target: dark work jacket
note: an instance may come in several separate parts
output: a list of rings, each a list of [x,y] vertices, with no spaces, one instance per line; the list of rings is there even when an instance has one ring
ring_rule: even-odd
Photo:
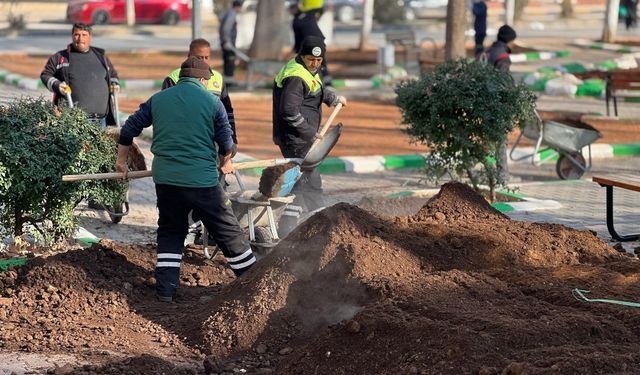
[[[224,46],[225,43],[229,43],[235,47],[237,38],[237,13],[235,9],[231,9],[224,13],[220,20],[219,35],[220,41],[220,45]]]
[[[486,52],[487,63],[495,67],[500,70],[508,72],[510,71],[511,61],[509,56],[511,52],[511,50],[506,43],[499,41],[495,41],[492,45]]]
[[[66,82],[72,89],[83,82],[69,82],[69,64],[71,64],[70,55],[72,46],[70,43],[65,50],[61,50],[50,56],[40,76],[41,81],[53,94],[53,99],[54,105],[58,105],[61,96],[59,93],[59,86],[61,82]],[[106,71],[109,78],[108,85],[114,83],[119,85],[119,80],[117,72],[109,58],[105,54],[105,50],[97,47],[90,47],[90,50],[96,55]],[[115,125],[115,103],[113,103],[113,98],[110,94],[109,99],[108,112],[106,118],[107,125]]]
[[[479,35],[486,36],[487,22],[487,4],[483,1],[478,1],[473,3],[472,12],[474,16],[474,29],[475,33]]]
[[[308,36],[316,36],[325,39],[325,37],[319,27],[318,22],[318,10],[312,10],[307,12],[298,12],[294,17],[292,23],[292,27],[294,34],[294,52],[298,54],[303,40]]]
[[[290,149],[295,149],[296,157],[304,157],[310,147],[319,128],[322,116],[322,103],[335,106],[337,97],[333,92],[325,90],[324,86],[314,94],[301,77],[291,76],[282,81],[282,89],[274,82],[272,111],[273,117],[273,142]],[[300,119],[300,114],[303,119],[295,125],[291,119]],[[304,66],[299,56],[295,61]]]

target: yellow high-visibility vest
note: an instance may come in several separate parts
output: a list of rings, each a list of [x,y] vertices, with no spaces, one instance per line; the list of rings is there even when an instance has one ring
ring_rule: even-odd
[[[304,12],[311,10],[323,8],[323,0],[302,0],[301,3],[301,10]]]

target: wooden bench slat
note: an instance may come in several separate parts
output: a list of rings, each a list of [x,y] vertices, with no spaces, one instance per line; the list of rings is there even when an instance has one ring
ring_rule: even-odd
[[[615,176],[607,177],[593,176],[592,181],[597,183],[601,185],[617,187],[638,192],[640,192],[640,176],[623,175],[625,176]]]

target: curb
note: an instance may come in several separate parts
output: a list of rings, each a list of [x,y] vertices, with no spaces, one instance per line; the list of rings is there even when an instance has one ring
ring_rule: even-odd
[[[420,169],[425,167],[425,158],[428,154],[424,153],[422,154],[355,156],[349,156],[329,158],[326,159],[318,166],[320,173],[325,174],[354,173],[358,174],[363,173],[373,173],[399,169]],[[623,157],[640,156],[640,143],[633,144],[591,144],[591,150],[592,160],[605,159],[615,157]],[[550,150],[546,150],[537,154],[533,157],[533,161],[537,162],[549,157],[548,161],[554,161],[558,159],[557,155],[553,156],[556,151]],[[522,156],[533,153],[535,147],[518,147],[514,152],[514,159]],[[519,161],[508,160],[508,165],[526,164],[532,162],[532,158],[526,158]],[[259,176],[263,168],[246,169],[242,173],[248,173]],[[586,146],[583,150],[585,154],[589,151]]]
[[[619,44],[611,43],[595,42],[590,40],[584,39],[576,39],[572,41],[572,45],[579,47],[599,50],[603,50],[620,53],[626,53],[624,54],[633,53],[640,53],[640,47],[636,46],[630,46]]]
[[[559,209],[563,207],[561,203],[553,200],[544,200],[526,197],[520,194],[517,194],[501,190],[497,190],[498,193],[515,197],[524,200],[519,202],[495,202],[490,205],[500,212],[507,213],[517,213],[553,209]],[[423,190],[403,191],[390,194],[383,196],[386,198],[419,197],[430,197],[438,193],[441,189],[421,189]]]
[[[512,63],[517,63],[531,61],[548,60],[556,58],[562,58],[571,56],[571,52],[568,50],[562,50],[560,51],[543,51],[529,52],[518,54],[512,54],[509,56]]]

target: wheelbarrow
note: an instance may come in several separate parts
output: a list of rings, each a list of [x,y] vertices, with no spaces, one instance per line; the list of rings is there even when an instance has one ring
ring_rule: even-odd
[[[316,139],[302,161],[291,159],[283,159],[283,163],[273,165],[275,166],[293,162],[299,165],[283,173],[282,184],[278,184],[269,196],[265,196],[262,181],[265,171],[261,177],[261,189],[257,191],[247,191],[237,170],[234,174],[240,190],[230,196],[234,213],[241,227],[248,231],[250,245],[256,253],[264,255],[273,247],[277,245],[280,239],[280,233],[285,236],[291,228],[283,231],[280,225],[284,225],[282,219],[293,214],[296,209],[290,207],[296,197],[290,192],[301,175],[301,169],[317,167],[336,144],[341,134],[342,124],[338,124],[329,130],[330,125],[342,106],[338,104],[326,122],[316,135]],[[213,253],[209,253],[208,236],[207,230],[203,226],[202,235],[202,240],[204,255],[209,259],[213,258],[217,252],[217,246]],[[293,224],[287,221],[287,225]]]
[[[120,201],[114,202],[110,205],[94,204],[90,197],[89,200],[89,207],[92,208],[105,211],[109,217],[112,223],[117,224],[129,213],[128,190],[126,191],[124,201]],[[115,126],[108,126],[104,129],[106,134],[112,138],[117,144],[119,136],[119,130],[121,126],[119,115],[118,93],[115,84],[110,84],[110,98],[112,105],[112,109],[115,121]],[[133,156],[128,162],[130,170],[146,170],[146,165],[142,154],[137,146],[133,143],[132,152]],[[72,88],[67,84],[65,91],[65,96],[67,103],[70,108],[74,108],[74,104],[72,98]]]
[[[583,174],[591,169],[592,165],[591,144],[603,136],[598,130],[587,124],[577,121],[543,120],[536,110],[535,117],[525,123],[509,154],[510,158],[515,161],[519,161],[530,158],[533,165],[539,166],[557,156],[556,171],[559,178],[565,180],[582,178]],[[518,156],[514,156],[515,151],[524,137],[536,143],[533,153]],[[582,154],[585,147],[587,148],[587,158]],[[541,154],[540,159],[536,160],[537,154]]]
[[[261,197],[255,193],[248,193],[245,189],[239,174],[235,173],[240,188],[240,192],[231,197],[234,213],[238,219],[241,226],[249,231],[249,239],[254,248],[262,250],[275,246],[279,240],[277,223],[288,205],[293,202],[295,196],[289,194],[294,185],[295,181],[291,181],[280,189],[274,197]],[[298,167],[297,174],[293,173],[295,169],[290,170],[296,181],[300,175],[300,169],[317,167],[333,148],[339,139],[343,125],[339,123],[330,128],[331,123],[340,111],[342,104],[338,104],[328,119],[316,135],[315,140],[304,158],[282,158],[234,163],[234,170],[239,170],[283,165],[293,163]],[[62,175],[62,181],[76,181],[114,179],[124,179],[124,173],[114,172],[110,173],[103,173],[72,175]],[[127,172],[127,178],[131,179],[149,177],[153,175],[151,169]],[[215,256],[215,252],[211,255],[208,250],[208,236],[205,229],[203,229],[203,240],[205,256],[210,259]]]

